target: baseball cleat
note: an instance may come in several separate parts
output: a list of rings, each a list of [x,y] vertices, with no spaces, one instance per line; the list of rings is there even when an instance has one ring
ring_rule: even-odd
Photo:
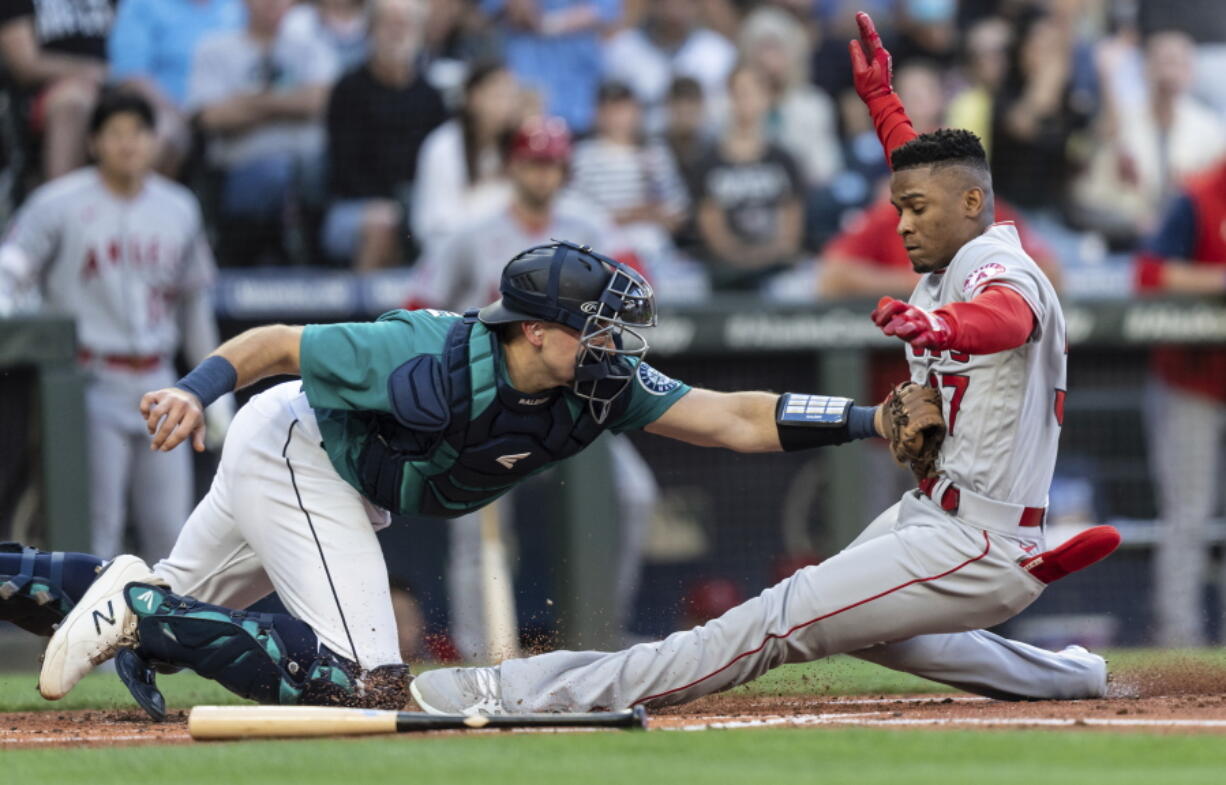
[[[1085,568],[1103,559],[1114,551],[1120,545],[1121,537],[1117,529],[1108,525],[1100,525],[1082,531],[1060,545],[1056,547],[1020,562],[1021,566],[1042,582],[1049,584],[1070,574]]]
[[[1079,645],[1069,645],[1058,653],[1063,657],[1084,665],[1089,676],[1089,688],[1083,698],[1093,698],[1106,697],[1108,690],[1108,670],[1107,661],[1101,656],[1093,653]]]
[[[48,701],[63,698],[94,667],[112,658],[121,646],[134,646],[137,616],[128,606],[122,594],[124,587],[131,582],[160,582],[143,560],[133,555],[121,555],[106,565],[78,603],[58,626],[46,648],[38,684],[39,691]]]
[[[498,715],[507,713],[502,703],[500,677],[497,667],[442,668],[415,676],[410,685],[411,695],[422,710],[433,715]]]

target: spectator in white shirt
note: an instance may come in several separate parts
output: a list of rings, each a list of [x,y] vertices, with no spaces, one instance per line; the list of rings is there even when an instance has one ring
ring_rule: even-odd
[[[747,17],[741,29],[740,40],[741,56],[765,74],[770,84],[772,103],[766,119],[769,138],[792,156],[800,167],[809,188],[825,185],[839,172],[843,165],[834,104],[828,95],[810,82],[808,74],[811,49],[806,33],[793,16],[777,8],[761,7]]]
[[[189,84],[187,105],[196,115],[196,125],[208,135],[209,162],[223,171],[220,205],[222,215],[247,220],[269,220],[280,216],[299,167],[321,160],[324,140],[322,116],[338,66],[330,46],[309,33],[287,34],[282,23],[293,0],[246,0],[247,22],[245,29],[214,34],[204,39],[197,49]]]
[[[727,94],[727,79],[738,58],[735,46],[719,33],[700,26],[698,0],[656,0],[650,4],[643,25],[617,33],[604,45],[605,79],[626,83],[644,106],[646,131],[650,134],[661,133],[665,124],[664,106],[670,84],[676,76],[691,76],[702,86],[710,119],[714,120],[722,116]]]
[[[504,65],[491,61],[474,65],[465,80],[462,105],[457,116],[438,127],[424,140],[418,156],[416,178],[414,182],[410,225],[419,245],[428,248],[447,237],[458,225],[504,204],[510,195],[505,175],[505,149],[511,134],[520,126],[522,108],[519,101],[522,91],[514,76]]]

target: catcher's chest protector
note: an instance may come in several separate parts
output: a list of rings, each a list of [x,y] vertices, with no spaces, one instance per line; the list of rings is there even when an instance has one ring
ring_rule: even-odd
[[[451,327],[442,358],[431,355],[416,356],[392,373],[389,383],[395,416],[375,415],[374,432],[360,457],[363,492],[373,503],[403,514],[420,514],[435,517],[455,517],[484,506],[530,475],[579,452],[598,437],[605,428],[593,419],[587,406],[563,389],[528,395],[515,390],[499,377],[500,347],[497,337],[477,322],[475,310]],[[626,395],[620,397],[608,421],[614,421],[624,408]]]

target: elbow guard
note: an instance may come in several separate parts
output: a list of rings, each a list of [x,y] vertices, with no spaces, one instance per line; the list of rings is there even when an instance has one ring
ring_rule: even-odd
[[[856,406],[850,398],[790,393],[785,393],[779,397],[776,408],[776,422],[780,443],[784,451],[791,451],[836,445],[877,435],[873,423],[873,419],[876,407]]]

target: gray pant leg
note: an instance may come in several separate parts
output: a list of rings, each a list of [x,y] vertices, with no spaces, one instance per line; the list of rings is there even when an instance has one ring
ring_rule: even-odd
[[[97,413],[98,399],[92,388],[87,392],[89,419],[88,445],[90,469],[91,551],[103,559],[110,559],[123,551],[123,537],[127,514],[126,500],[132,461],[131,441],[126,431],[111,418]]]
[[[617,629],[624,633],[630,623],[642,569],[643,549],[651,519],[659,496],[659,489],[650,468],[627,437],[622,435],[609,440],[618,508],[619,546],[615,591],[616,600],[614,621]]]
[[[1217,461],[1221,439],[1220,404],[1155,383],[1149,391],[1150,457],[1155,481],[1162,527],[1154,561],[1156,642],[1164,646],[1199,646],[1205,643],[1205,616],[1202,599],[1208,572],[1209,555],[1206,534],[1219,480]]]
[[[479,513],[470,513],[448,521],[448,548],[447,583],[450,633],[457,651],[463,660],[473,662],[483,661],[488,651],[482,598],[481,567],[482,556],[481,539],[481,523]]]
[[[559,652],[522,660],[507,660],[500,667],[503,702],[515,711],[582,711],[597,708],[618,709],[637,704],[660,706],[682,703],[750,681],[785,662],[810,661],[834,654],[861,650],[885,641],[932,633],[963,631],[998,623],[1018,612],[1039,594],[1043,587],[1015,564],[1020,550],[994,538],[989,550],[983,533],[954,523],[927,500],[905,499],[897,516],[913,523],[861,543],[816,566],[806,568],[708,624],[671,635],[664,641],[642,644],[611,654]]]
[[[132,464],[133,472],[130,482],[132,517],[139,533],[141,548],[140,555],[149,560],[166,556],[174,545],[179,532],[190,514],[193,489],[191,452],[185,447],[166,453],[149,450],[147,444],[148,438],[143,435],[133,435]]]
[[[909,673],[970,692],[998,699],[1069,699],[1101,697],[1103,688],[1102,672],[1084,660],[1069,657],[1028,644],[1011,640],[983,630],[960,633],[925,635],[850,653],[855,657],[895,670]]]

